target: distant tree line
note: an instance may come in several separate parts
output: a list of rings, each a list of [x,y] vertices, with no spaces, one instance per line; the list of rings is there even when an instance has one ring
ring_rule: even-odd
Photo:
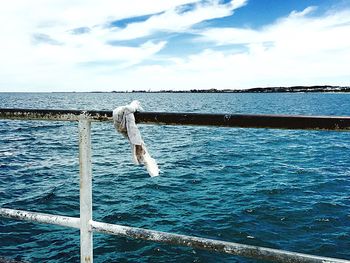
[[[340,86],[320,85],[315,86],[302,86],[280,87],[261,87],[246,89],[202,89],[180,90],[161,90],[157,91],[145,90],[132,90],[131,93],[284,93],[289,92],[287,93],[308,92],[350,92],[350,86]],[[130,91],[112,91],[112,93],[130,93]],[[94,91],[91,93],[102,93],[102,91]]]

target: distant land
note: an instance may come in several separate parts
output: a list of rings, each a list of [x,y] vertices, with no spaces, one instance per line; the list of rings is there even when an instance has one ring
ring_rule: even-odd
[[[120,91],[112,91],[107,93],[300,93],[323,92],[350,92],[350,86],[336,86],[325,85],[321,86],[302,86],[280,87],[261,87],[246,89],[202,89],[180,90],[162,90],[158,91],[144,90]],[[93,91],[90,93],[105,93],[102,91]]]

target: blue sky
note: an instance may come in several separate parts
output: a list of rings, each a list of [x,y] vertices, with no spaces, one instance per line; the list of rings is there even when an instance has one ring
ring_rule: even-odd
[[[145,90],[236,89],[273,86],[314,85],[350,85],[350,13],[350,0],[339,1],[291,0],[224,0],[199,1],[195,0],[135,0],[121,1],[103,0],[99,1],[85,0],[66,1],[58,0],[38,0],[28,1],[12,0],[1,3],[0,14],[0,58],[0,91],[80,91]]]

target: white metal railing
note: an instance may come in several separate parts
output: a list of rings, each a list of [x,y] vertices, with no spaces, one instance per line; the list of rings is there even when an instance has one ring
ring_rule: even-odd
[[[80,174],[80,218],[55,215],[33,212],[4,208],[0,208],[0,217],[50,224],[76,228],[80,229],[80,244],[81,262],[93,262],[93,232],[97,232],[163,243],[185,246],[234,255],[278,262],[336,262],[341,263],[350,262],[349,260],[323,257],[256,246],[246,245],[237,243],[220,241],[216,240],[157,231],[94,221],[92,218],[92,179],[91,156],[91,121],[111,121],[111,113],[105,114],[91,114],[84,112],[75,111],[70,113],[56,111],[50,114],[48,109],[44,115],[38,111],[32,110],[13,110],[0,109],[0,119],[24,119],[74,121],[79,121],[79,152]],[[345,118],[346,126],[343,130],[349,130],[349,119]],[[339,129],[338,123],[333,129]]]

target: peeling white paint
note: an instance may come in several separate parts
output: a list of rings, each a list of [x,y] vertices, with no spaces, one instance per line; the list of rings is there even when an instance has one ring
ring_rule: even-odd
[[[79,126],[79,153],[80,175],[80,240],[81,248],[80,246],[81,262],[83,263],[93,263],[93,244],[91,227],[92,215],[92,178],[91,155],[91,123],[89,119],[89,115],[85,113],[80,115]]]
[[[0,217],[4,217],[13,219],[24,220],[34,222],[42,223],[51,224],[69,227],[76,228],[80,228],[80,219],[78,218],[48,214],[33,212],[4,208],[0,208]]]
[[[92,221],[91,223],[93,231],[108,234],[146,240],[175,245],[181,245],[196,248],[236,255],[265,260],[269,260],[277,262],[310,263],[320,263],[324,262],[343,263],[350,263],[350,261],[316,256],[293,252],[262,247],[253,246],[230,242],[221,241],[190,236],[174,234],[170,233],[144,229],[125,226]]]

